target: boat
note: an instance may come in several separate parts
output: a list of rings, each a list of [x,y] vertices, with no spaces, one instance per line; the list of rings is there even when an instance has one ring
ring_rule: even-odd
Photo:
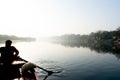
[[[53,74],[54,73],[60,73],[63,71],[50,71],[39,66],[34,64],[35,63],[28,62],[27,60],[23,59],[18,56],[17,58],[16,56],[16,60],[10,65],[2,65],[4,64],[0,63],[0,80],[41,80],[38,75],[35,69],[36,68],[38,68],[46,72],[47,74],[43,80],[46,80],[48,77],[49,76]]]
[[[8,66],[3,66],[5,65],[0,64],[0,80],[40,80],[37,74],[37,73],[34,68],[35,68],[35,65],[31,63],[27,62],[19,61],[15,61],[14,63]]]

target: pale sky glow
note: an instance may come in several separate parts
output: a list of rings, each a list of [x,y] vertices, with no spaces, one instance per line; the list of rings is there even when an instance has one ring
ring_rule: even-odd
[[[100,30],[114,30],[118,27],[120,26],[120,0],[0,0],[0,34],[14,35],[19,36],[31,36],[35,37],[46,36],[58,35],[74,33],[77,34],[87,34]]]

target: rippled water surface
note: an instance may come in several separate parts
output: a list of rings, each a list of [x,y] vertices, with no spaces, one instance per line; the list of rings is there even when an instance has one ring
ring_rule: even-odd
[[[37,64],[38,65],[46,69],[51,70],[57,71],[58,70],[62,70],[62,72],[58,74],[54,74],[50,76],[49,76],[47,80],[120,80],[120,66],[119,53],[115,54],[114,54],[111,52],[105,52],[93,50],[87,47],[76,47],[64,46],[60,44],[55,44],[47,42],[41,42],[38,41],[34,42],[23,42],[12,44],[15,45],[20,52],[20,56],[27,60]],[[46,74],[40,70],[38,70],[38,72],[40,76],[41,80],[43,79]]]

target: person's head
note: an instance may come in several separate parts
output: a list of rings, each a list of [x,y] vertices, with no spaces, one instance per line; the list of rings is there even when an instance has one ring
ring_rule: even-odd
[[[11,46],[12,42],[11,40],[6,40],[5,43],[6,47]]]

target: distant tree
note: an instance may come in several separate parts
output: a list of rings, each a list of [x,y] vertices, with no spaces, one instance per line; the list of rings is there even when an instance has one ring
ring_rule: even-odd
[[[115,30],[120,31],[120,26]]]

